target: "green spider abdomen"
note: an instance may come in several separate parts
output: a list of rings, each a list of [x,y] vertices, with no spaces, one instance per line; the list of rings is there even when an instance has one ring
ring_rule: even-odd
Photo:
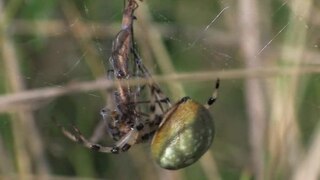
[[[215,133],[213,120],[208,110],[202,105],[188,98],[185,98],[171,108],[164,116],[163,121],[153,138],[151,148],[152,156],[162,168],[173,170],[183,168],[190,165],[199,159],[209,148],[213,140],[214,134]]]

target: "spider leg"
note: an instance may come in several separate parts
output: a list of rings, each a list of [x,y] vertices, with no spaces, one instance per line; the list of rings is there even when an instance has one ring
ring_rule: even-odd
[[[172,106],[170,102],[170,100],[162,91],[157,83],[153,80],[151,75],[147,68],[144,65],[138,53],[134,47],[131,50],[134,56],[134,58],[136,65],[141,72],[143,77],[148,79],[147,84],[150,90],[151,96],[149,109],[150,111],[149,121],[151,121],[146,124],[149,126],[149,131],[154,132],[155,131],[162,120],[162,116],[166,111],[168,109]],[[166,105],[166,108],[163,106]]]
[[[153,103],[149,100],[141,100],[139,101],[133,102],[131,103],[138,104],[149,104]],[[167,103],[167,99],[165,98],[166,99],[161,99],[155,102],[158,103]]]
[[[112,153],[116,154],[120,152],[124,152],[128,150],[130,147],[136,143],[139,133],[137,129],[133,129],[133,128],[124,136],[118,141],[116,142],[114,146],[105,146],[95,143],[93,143],[86,139],[82,134],[79,129],[74,126],[72,126],[72,131],[74,132],[69,131],[63,127],[64,126],[59,125],[64,135],[71,140],[80,144],[87,148],[98,152],[107,153]]]
[[[127,151],[132,145],[136,144],[139,134],[139,130],[138,132],[137,128],[131,128],[131,130],[118,141],[115,144],[115,148],[116,146],[117,150],[121,150],[123,152]]]
[[[162,92],[162,91],[157,83],[152,80],[152,77],[150,73],[147,68],[146,68],[142,62],[142,61],[136,49],[132,48],[132,52],[133,52],[135,58],[134,58],[137,65],[140,70],[143,74],[144,77],[149,79],[147,83],[149,84],[146,84],[150,87],[151,91],[151,95],[155,97],[155,102],[157,102],[161,109],[164,114],[165,111],[161,103],[160,104],[161,100],[159,99],[166,99],[165,105],[166,103],[169,108],[171,107],[170,99]]]
[[[56,121],[57,126],[61,129],[63,134],[68,138],[73,141],[83,145],[85,147],[91,149],[95,151],[106,153],[118,153],[117,148],[115,147],[103,146],[99,144],[93,143],[86,139],[82,134],[79,129],[74,126],[72,126],[72,128],[73,132],[69,131],[60,124],[59,125]]]
[[[214,91],[213,92],[211,98],[210,96],[207,102],[204,106],[208,109],[215,103],[218,97],[218,92],[220,84],[220,79],[218,78],[216,82]]]
[[[79,129],[74,126],[72,126],[74,133],[72,133],[64,128],[65,127],[62,127],[62,131],[64,135],[73,141],[74,141],[81,144],[87,148],[91,149],[95,151],[106,153],[118,153],[115,151],[115,147],[113,147],[103,146],[99,144],[93,143],[87,140],[82,134]]]

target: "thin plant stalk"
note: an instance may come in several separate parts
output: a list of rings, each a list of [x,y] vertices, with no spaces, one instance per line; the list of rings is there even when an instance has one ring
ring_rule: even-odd
[[[252,154],[252,166],[255,177],[259,180],[263,180],[265,175],[264,169],[264,158],[266,123],[266,113],[265,100],[263,88],[263,80],[256,78],[249,78],[245,80],[245,91],[247,107],[247,112],[249,120],[249,135],[250,143]],[[259,24],[258,24],[260,16],[258,8],[258,1],[254,0],[240,0],[239,3],[239,13],[240,41],[240,46],[242,54],[245,60],[245,64],[247,69],[253,69],[257,68],[262,67],[261,58],[257,56],[260,46],[260,33]]]
[[[302,180],[306,179],[311,180],[315,180],[319,179],[320,175],[320,160],[319,162],[320,156],[320,123],[318,123],[317,127],[315,130],[314,135],[311,142],[307,152],[304,157],[295,169],[293,173],[293,180]]]
[[[20,111],[11,115],[12,121],[12,129],[14,137],[14,143],[16,152],[18,172],[20,178],[24,178],[28,175],[32,173],[32,160],[28,157],[30,157],[29,152],[35,159],[36,165],[35,167],[37,174],[43,178],[43,179],[47,179],[49,172],[48,165],[43,151],[44,149],[41,141],[39,137],[39,133],[34,123],[34,119],[31,111],[28,110],[27,105],[23,108],[19,109]],[[11,1],[11,3],[8,3],[5,13],[0,14],[1,22],[0,27],[2,35],[0,40],[2,55],[4,62],[5,70],[9,83],[9,90],[13,92],[19,92],[24,90],[24,83],[21,77],[21,73],[16,55],[15,48],[13,43],[10,37],[6,33],[6,25],[15,12],[16,8],[22,2],[18,1]],[[1,0],[1,7],[0,12],[4,12],[3,9],[3,3]]]
[[[27,90],[22,92],[18,92],[14,94],[10,94],[4,95],[0,97],[0,112],[15,112],[17,107],[25,104],[36,103],[42,101],[49,100],[52,98],[56,98],[65,95],[74,93],[87,92],[95,90],[109,90],[115,87],[117,84],[110,80],[106,79],[96,79],[98,80],[87,82],[72,82],[62,87],[48,87],[35,89],[31,90]],[[312,67],[300,67],[299,72],[292,68],[284,68],[274,67],[258,68],[250,70],[239,69],[218,71],[214,72],[210,71],[205,72],[181,73],[173,75],[169,75],[153,76],[153,80],[160,82],[166,82],[170,81],[175,82],[198,82],[202,81],[215,80],[218,78],[227,80],[228,79],[239,79],[255,77],[258,78],[275,78],[279,76],[286,76],[295,74],[300,75],[315,74],[320,73],[320,67],[314,66]],[[150,80],[147,79],[143,80],[132,80],[127,82],[131,85],[135,85],[143,83],[146,83]]]
[[[162,72],[169,75],[175,75],[176,73],[169,54],[162,40],[161,33],[154,27],[150,13],[147,5],[145,2],[143,6],[142,4],[138,13],[139,17],[141,17],[139,20],[140,25],[143,27],[146,38],[149,43],[150,49],[153,53],[158,64]],[[206,153],[211,155],[204,155],[204,157],[200,159],[201,166],[208,165],[213,165],[209,168],[213,171],[205,171],[207,177],[215,177],[215,179],[220,179],[213,155],[210,151]],[[183,88],[182,84],[174,82],[168,82],[168,87],[172,96],[176,98],[184,96],[186,94]],[[162,173],[175,178],[181,177],[180,172],[169,172],[162,170]],[[209,167],[202,167],[203,169],[207,169]],[[210,160],[212,163],[205,162]],[[210,157],[210,159],[207,158]]]
[[[8,177],[12,175],[14,173],[14,169],[12,161],[12,159],[10,159],[10,157],[6,149],[5,149],[2,136],[0,136],[0,155],[1,159],[0,164],[0,174],[5,175],[3,176],[8,176]]]
[[[28,175],[32,173],[32,161],[29,157],[33,157],[36,163],[36,168],[37,174],[41,176],[44,179],[46,179],[49,173],[48,165],[43,151],[44,149],[39,133],[34,122],[34,118],[32,113],[27,106],[21,107],[17,113],[10,115],[12,116],[13,130],[15,142],[15,149],[17,154],[17,158],[18,170],[19,174],[22,179]],[[10,85],[11,92],[19,92],[24,90],[24,85],[20,71],[16,55],[13,44],[11,40],[5,37],[4,36],[2,40],[3,46],[2,45],[3,58],[5,61],[5,68]]]
[[[282,76],[275,78],[272,84],[270,84],[272,94],[271,105],[271,113],[269,129],[269,151],[271,159],[270,160],[269,169],[271,176],[270,178],[282,177],[286,177],[298,163],[301,155],[301,145],[299,128],[297,122],[297,104],[300,96],[298,92],[299,88],[298,85],[302,83],[297,74],[296,73],[290,76]],[[310,10],[312,6],[312,0],[301,1],[297,0],[293,0],[288,3],[291,11],[288,24],[285,35],[284,44],[278,63],[279,67],[286,68],[290,67],[296,72],[300,71],[302,61],[305,48],[307,33],[306,23],[310,16]],[[292,49],[296,49],[293,52]]]

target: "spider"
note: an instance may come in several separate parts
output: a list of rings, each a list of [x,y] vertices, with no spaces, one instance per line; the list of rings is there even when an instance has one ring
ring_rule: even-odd
[[[114,110],[107,108],[103,108],[100,113],[104,121],[106,122],[107,130],[113,140],[118,141],[112,146],[108,147],[89,142],[76,127],[72,127],[73,132],[70,132],[60,125],[64,134],[70,139],[74,141],[82,144],[86,147],[98,151],[108,153],[114,153],[125,152],[133,145],[148,140],[156,131],[162,119],[162,114],[156,114],[156,108],[159,107],[163,113],[171,106],[169,98],[164,95],[159,87],[151,78],[150,74],[143,64],[135,49],[131,48],[130,52],[134,55],[134,59],[135,67],[132,69],[137,69],[139,70],[135,73],[130,72],[129,69],[125,63],[118,63],[123,59],[124,55],[119,55],[118,51],[123,51],[123,45],[128,39],[130,31],[125,30],[121,30],[116,37],[113,43],[113,54],[109,61],[113,67],[113,70],[109,70],[108,78],[114,78],[119,84],[117,90],[113,94],[116,106]],[[141,90],[140,86],[135,88],[123,85],[119,82],[135,77],[140,78],[148,78],[149,80],[147,84],[151,92],[151,101],[145,101],[139,100],[139,97]],[[149,109],[150,113],[145,113],[140,110],[138,104],[150,103]],[[126,69],[122,67],[126,65]],[[113,75],[109,74],[113,71]],[[143,85],[142,89],[146,87]],[[129,54],[128,52],[123,54]]]
[[[213,120],[208,109],[217,99],[219,84],[219,78],[216,82],[215,89],[205,105],[201,104],[186,96],[172,106],[169,99],[162,91],[157,83],[153,81],[151,75],[143,64],[141,59],[134,45],[132,24],[134,19],[133,12],[138,6],[134,0],[128,0],[128,3],[124,11],[123,24],[122,28],[113,42],[112,49],[112,54],[109,61],[113,68],[109,73],[111,73],[108,77],[113,78],[118,85],[113,94],[115,105],[115,109],[102,108],[101,113],[102,119],[106,122],[107,130],[109,134],[115,142],[112,146],[105,146],[91,142],[84,137],[78,128],[72,125],[72,131],[69,131],[60,125],[63,133],[71,140],[79,143],[88,148],[99,152],[115,154],[128,151],[131,146],[148,140],[152,138],[151,147],[151,153],[153,157],[160,166],[167,169],[179,169],[190,165],[199,159],[209,148],[212,142],[215,133]],[[148,78],[147,83],[141,87],[131,87],[127,84],[123,82],[133,78]],[[141,99],[140,94],[146,86],[150,90],[151,98],[148,102]],[[141,105],[146,103],[150,105],[146,113],[142,109]],[[133,64],[131,70],[129,69],[130,63]]]
[[[120,123],[113,127],[115,129],[109,129],[117,132],[121,132],[122,127],[129,131],[120,135],[117,133],[111,133],[113,138],[117,140],[113,146],[103,146],[99,144],[93,143],[87,140],[76,127],[73,127],[73,133],[69,132],[65,128],[61,127],[65,135],[72,140],[81,144],[86,147],[95,151],[106,153],[118,153],[127,151],[131,146],[147,140],[152,137],[151,148],[151,154],[158,164],[163,168],[173,170],[180,169],[190,165],[196,161],[208,150],[212,143],[215,131],[214,126],[213,119],[208,109],[215,103],[218,96],[219,82],[219,78],[216,82],[215,89],[205,105],[203,105],[193,100],[189,97],[184,97],[172,106],[171,106],[161,115],[149,115],[155,119],[147,120],[139,120],[133,125],[128,125]],[[114,122],[113,115],[109,113],[115,113],[115,111],[110,112],[110,110],[104,109],[100,112],[103,118],[107,123]],[[156,94],[158,94],[153,96],[163,96],[160,88],[153,82],[150,89]],[[150,102],[150,111],[154,113],[155,105]],[[164,103],[168,103],[167,99],[156,102],[159,104]],[[108,116],[113,118],[109,119],[108,120]]]
[[[91,143],[83,137],[78,129],[74,127],[72,128],[74,132],[70,132],[61,126],[64,134],[74,141],[79,142],[92,149],[103,152],[117,153],[126,151],[134,144],[147,140],[156,130],[158,125],[160,124],[161,116],[151,113],[154,115],[149,116],[149,112],[147,113],[142,112],[139,104],[146,103],[140,100],[141,87],[131,87],[126,83],[126,80],[134,78],[142,78],[151,77],[147,70],[138,58],[137,53],[134,53],[133,32],[132,24],[134,19],[133,12],[138,6],[134,0],[128,0],[128,3],[124,11],[123,23],[122,28],[115,38],[112,44],[112,52],[109,61],[113,69],[108,71],[108,77],[115,80],[117,84],[117,89],[114,91],[113,96],[115,107],[114,109],[103,108],[101,111],[102,118],[106,122],[107,130],[113,140],[117,141],[113,147],[105,147]],[[167,106],[171,106],[168,98],[164,96],[160,89],[157,85],[150,81],[146,84],[150,89],[153,98],[150,101],[150,111],[155,112],[156,108],[155,103],[156,101],[163,113],[165,109],[163,102]]]

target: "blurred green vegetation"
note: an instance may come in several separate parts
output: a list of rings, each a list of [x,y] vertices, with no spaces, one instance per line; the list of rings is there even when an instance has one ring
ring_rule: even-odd
[[[1,97],[16,92],[12,90],[8,69],[4,62],[5,55],[4,44],[8,39],[13,42],[22,80],[25,85],[25,90],[49,87],[59,87],[71,83],[93,80],[106,77],[107,62],[111,52],[112,41],[120,27],[122,15],[123,2],[114,0],[45,0],[1,0],[1,33],[2,55],[0,59],[0,87]],[[160,170],[150,157],[148,144],[138,144],[127,153],[116,155],[93,152],[65,138],[53,121],[55,119],[64,125],[75,124],[89,138],[101,119],[99,112],[106,104],[105,91],[96,91],[70,94],[36,103],[30,102],[31,110],[43,149],[43,156],[47,169],[39,171],[39,160],[32,152],[33,137],[22,129],[21,133],[26,152],[30,159],[28,175],[32,174],[31,179],[35,179],[43,173],[53,177],[65,178],[130,179],[165,179],[212,179],[203,163],[198,162],[191,166],[176,172]],[[245,59],[240,49],[239,15],[238,2],[205,0],[199,1],[186,0],[166,1],[143,0],[140,5],[147,5],[152,16],[152,25],[161,32],[161,37],[177,73],[187,73],[216,71],[227,72],[234,69],[246,71]],[[213,145],[210,151],[214,158],[206,160],[214,162],[218,172],[216,176],[222,179],[255,179],[250,146],[250,124],[246,97],[245,76],[235,76],[222,78],[219,99],[212,110],[216,126],[216,134]],[[320,6],[315,1],[311,9],[311,16],[306,20],[301,18],[299,14],[294,14],[289,1],[274,0],[263,2],[257,1],[261,28],[261,48],[271,41],[264,51],[256,56],[262,61],[262,68],[277,66],[281,68],[283,64],[280,55],[285,45],[287,28],[280,32],[288,23],[295,24],[291,21],[302,21],[306,29],[306,43],[301,45],[304,49],[303,53],[305,58],[298,63],[297,68],[320,67],[319,53],[320,37],[319,31],[320,23]],[[299,82],[295,87],[298,91],[293,101],[296,110],[294,116],[298,124],[298,130],[301,138],[295,140],[302,145],[302,151],[307,153],[319,125],[319,112],[320,104],[319,85],[320,77],[318,71],[299,74]],[[17,107],[1,112],[0,119],[0,161],[5,160],[13,167],[7,169],[0,165],[0,179],[19,175],[21,171],[17,154],[18,150],[13,121],[28,123],[13,117],[16,112],[24,112]],[[262,75],[257,72],[252,78],[258,78],[264,82],[263,91],[267,123],[270,123],[273,101],[273,94],[278,91],[273,82],[280,73]],[[201,102],[205,102],[215,83],[210,78],[205,81],[182,83],[187,95]],[[267,145],[265,151],[266,178],[285,179],[294,175],[295,169],[286,168],[278,174],[269,167],[273,155]],[[159,67],[154,55],[149,59],[145,56],[144,61],[155,75],[165,71]],[[144,37],[141,17],[137,16],[135,26],[138,30],[136,37],[137,43],[149,41]],[[268,143],[273,132],[272,126],[267,126],[266,135],[264,144]],[[77,36],[74,30],[82,29],[76,25],[82,22],[89,34],[84,31]],[[209,28],[205,29],[224,7],[228,7]],[[178,99],[182,97],[172,97],[165,83],[160,84],[171,99]],[[105,134],[101,144],[111,144],[112,140]],[[148,55],[150,49],[141,46],[141,55]]]

